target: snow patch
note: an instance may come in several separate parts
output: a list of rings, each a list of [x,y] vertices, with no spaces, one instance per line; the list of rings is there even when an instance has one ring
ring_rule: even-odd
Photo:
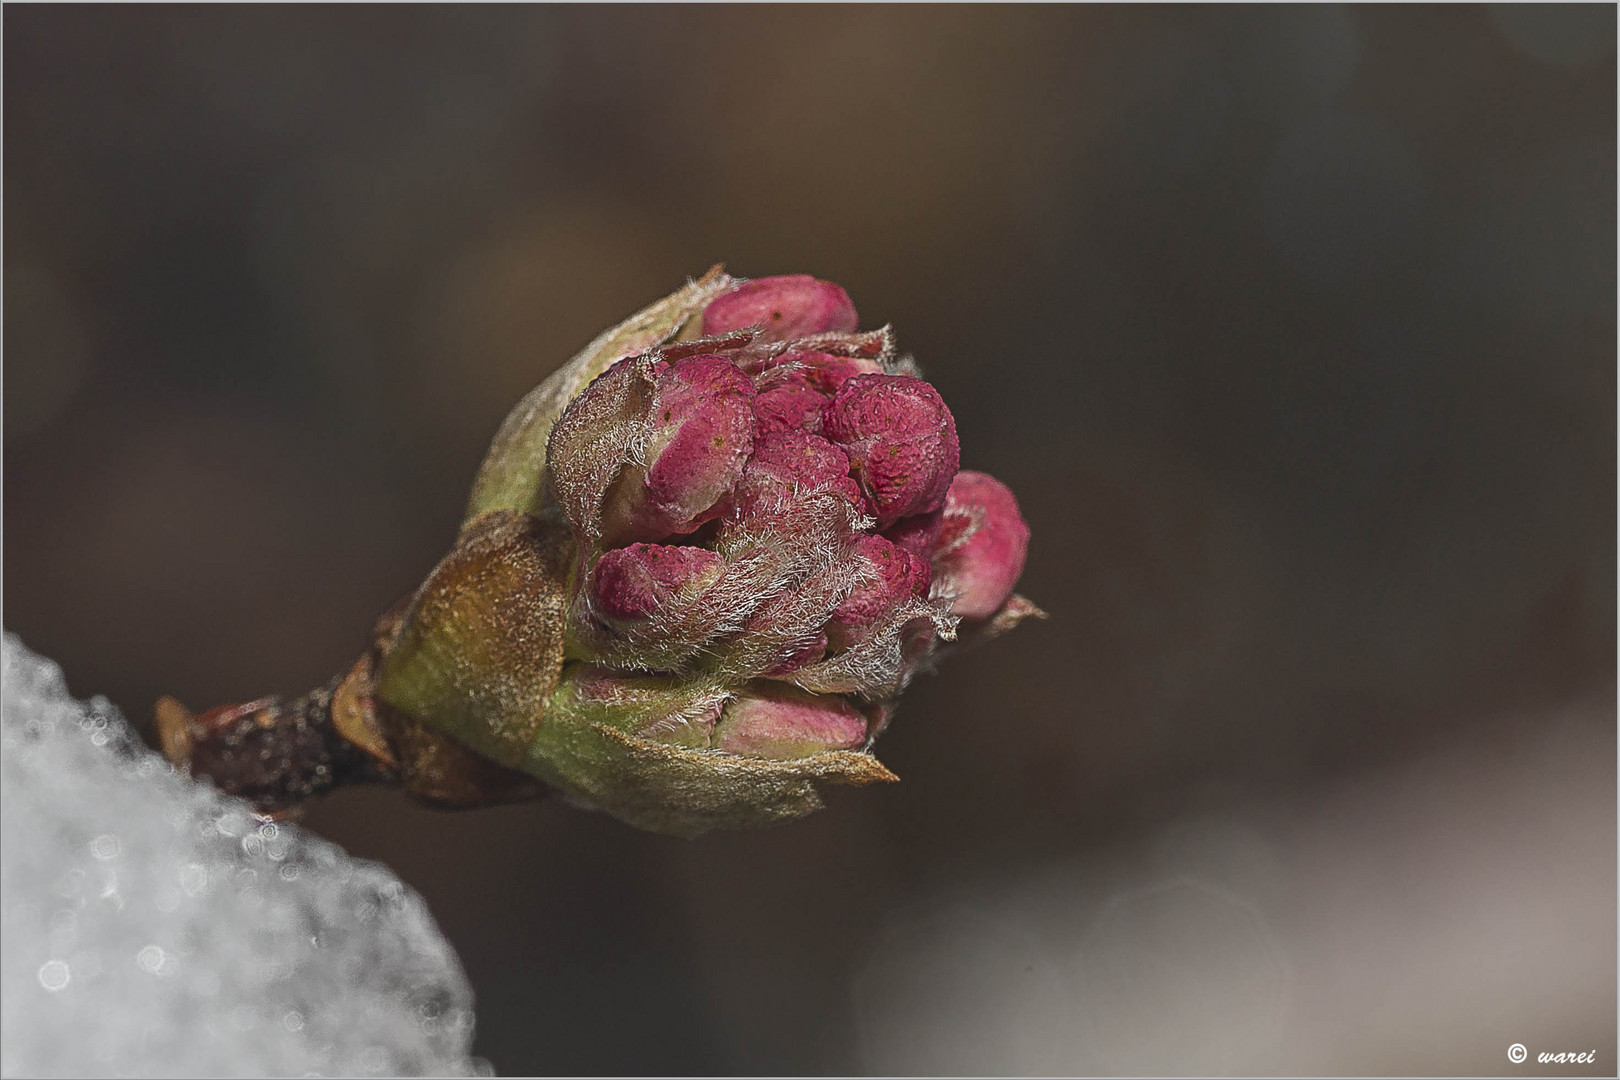
[[[382,866],[355,859],[297,827],[258,819],[246,804],[178,773],[141,742],[106,699],[72,699],[58,665],[33,654],[8,632],[0,659],[3,699],[0,723],[0,1073],[7,1075],[477,1075],[491,1072],[487,1063],[470,1057],[474,998],[456,956],[419,897]]]

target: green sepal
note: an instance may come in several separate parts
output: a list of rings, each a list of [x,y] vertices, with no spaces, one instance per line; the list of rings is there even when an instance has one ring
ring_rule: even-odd
[[[382,663],[376,691],[385,702],[501,764],[521,767],[562,668],[565,624],[577,551],[566,523],[557,514],[539,517],[498,510],[476,520],[413,596],[399,632]]]
[[[571,665],[548,705],[523,768],[572,797],[636,827],[664,834],[692,837],[717,828],[750,828],[779,824],[805,816],[823,806],[819,787],[826,784],[863,785],[898,779],[871,754],[855,751],[828,751],[793,760],[764,760],[664,741],[695,742],[693,729],[684,733],[657,722],[652,699],[667,692],[666,707],[703,713],[712,702],[716,714],[724,695],[709,687],[681,687],[673,680],[647,684],[646,706],[607,707],[579,692]]]

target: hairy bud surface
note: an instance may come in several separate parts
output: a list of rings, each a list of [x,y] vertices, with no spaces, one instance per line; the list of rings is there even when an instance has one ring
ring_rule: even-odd
[[[448,559],[422,589],[400,635],[410,646],[384,664],[382,694],[393,706],[570,795],[645,828],[680,833],[785,820],[816,808],[820,785],[893,779],[869,752],[905,686],[956,640],[959,626],[987,638],[1039,609],[1011,593],[1027,551],[1028,531],[1010,491],[986,474],[961,471],[957,428],[949,408],[885,329],[861,332],[853,303],[842,287],[801,274],[741,281],[713,274],[601,337],[514,412],[481,472],[464,536],[469,544],[512,514],[505,533],[546,549],[525,564],[546,568],[535,595],[566,597],[560,618],[522,624],[522,605],[478,593],[484,582],[509,580],[482,562]],[[417,657],[510,652],[461,640],[474,624],[479,631],[562,643],[555,662],[520,687],[505,673],[462,661],[425,674]],[[482,608],[514,611],[510,627]],[[442,707],[470,695],[478,709]],[[506,704],[539,715],[498,716]]]

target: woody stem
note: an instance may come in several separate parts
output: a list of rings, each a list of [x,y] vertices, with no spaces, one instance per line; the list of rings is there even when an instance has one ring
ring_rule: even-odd
[[[341,734],[333,719],[333,698],[347,676],[342,676],[292,701],[272,696],[241,704],[221,706],[196,716],[172,698],[161,699],[156,708],[157,725],[165,754],[176,764],[186,766],[193,775],[210,779],[223,792],[240,797],[267,813],[278,813],[342,785],[393,781],[397,774]]]

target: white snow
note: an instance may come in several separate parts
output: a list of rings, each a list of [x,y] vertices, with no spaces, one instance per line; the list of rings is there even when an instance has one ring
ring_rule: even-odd
[[[260,820],[241,802],[177,773],[138,740],[107,700],[75,701],[59,669],[6,633],[0,663],[4,707],[0,727],[0,1074],[169,1076],[488,1074],[488,1064],[469,1055],[473,1028],[472,993],[456,957],[420,898],[383,867],[357,859],[294,826]]]

